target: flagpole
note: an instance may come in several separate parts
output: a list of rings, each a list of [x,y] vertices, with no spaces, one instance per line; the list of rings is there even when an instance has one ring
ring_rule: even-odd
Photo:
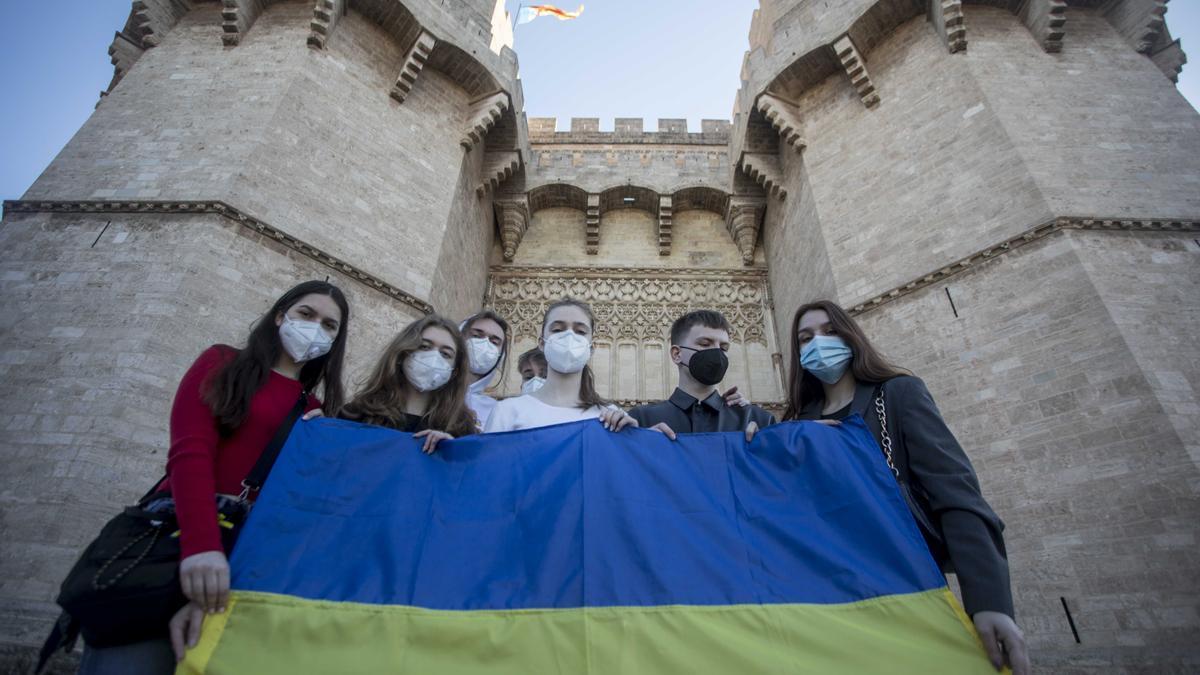
[[[515,33],[515,26],[517,25],[517,21],[519,17],[521,9],[525,6],[523,4],[519,4],[517,12],[513,16],[513,24],[512,29]]]

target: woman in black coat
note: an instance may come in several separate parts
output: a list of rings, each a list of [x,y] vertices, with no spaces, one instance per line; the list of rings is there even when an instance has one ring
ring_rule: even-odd
[[[984,499],[970,461],[947,426],[923,381],[891,365],[876,351],[852,317],[832,301],[818,301],[801,306],[794,315],[791,333],[791,364],[785,420],[837,420],[856,412],[862,415],[883,450],[935,558],[944,570],[954,569],[960,583],[965,611],[971,616],[991,660],[998,670],[1007,663],[1016,675],[1030,671],[1024,637],[1013,619],[1013,607],[1002,522]]]

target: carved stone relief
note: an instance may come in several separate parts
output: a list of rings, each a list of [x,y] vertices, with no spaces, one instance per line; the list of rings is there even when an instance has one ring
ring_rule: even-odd
[[[484,302],[509,320],[516,343],[527,345],[536,341],[547,306],[567,296],[589,303],[596,317],[595,339],[598,351],[604,350],[603,358],[592,360],[598,382],[611,382],[610,397],[627,402],[642,400],[648,393],[669,393],[675,384],[674,367],[665,361],[671,323],[684,313],[697,309],[714,309],[723,313],[732,326],[731,372],[739,372],[743,378],[756,377],[755,401],[775,401],[780,395],[777,369],[771,357],[777,351],[771,322],[772,317],[767,274],[765,269],[696,271],[687,269],[494,266]],[[618,350],[632,350],[637,373],[629,376],[629,359],[617,359]]]

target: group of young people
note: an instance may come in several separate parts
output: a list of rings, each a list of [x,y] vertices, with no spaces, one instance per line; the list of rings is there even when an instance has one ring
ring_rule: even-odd
[[[488,393],[506,372],[513,337],[504,317],[486,309],[457,324],[439,315],[427,315],[405,326],[385,348],[361,388],[348,398],[341,382],[351,310],[341,290],[328,282],[308,281],[289,290],[258,320],[242,348],[214,344],[199,356],[181,380],[172,409],[166,486],[172,494],[180,529],[182,591],[190,602],[170,621],[170,638],[101,649],[85,647],[81,674],[172,672],[176,661],[196,642],[204,615],[224,611],[229,593],[230,567],[221,540],[214,497],[240,494],[242,481],[300,397],[304,397],[305,419],[322,415],[388,427],[414,435],[425,453],[436,452],[441,442],[468,434],[502,432],[596,418],[613,433],[635,426],[656,430],[673,439],[681,433],[737,431],[752,439],[757,430],[777,422],[772,414],[748,402],[736,389],[718,390],[729,365],[730,325],[718,311],[692,311],[676,319],[670,330],[670,358],[679,370],[679,385],[667,400],[623,410],[598,394],[589,364],[594,348],[595,317],[586,303],[566,298],[547,307],[537,347],[518,356],[522,394],[499,400]],[[1014,622],[1002,523],[984,499],[970,461],[947,427],[923,382],[885,361],[850,315],[830,301],[801,305],[791,323],[788,398],[783,419],[835,424],[853,413],[863,414],[897,476],[918,491],[945,544],[939,563],[956,571],[967,609],[996,668],[1008,663],[1017,674],[1029,669],[1023,637]],[[874,409],[886,402],[886,427]]]

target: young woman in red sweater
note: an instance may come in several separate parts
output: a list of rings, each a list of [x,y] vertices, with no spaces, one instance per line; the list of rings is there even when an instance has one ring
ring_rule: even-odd
[[[182,378],[175,397],[170,419],[171,442],[167,464],[168,477],[163,486],[171,491],[180,528],[182,592],[191,602],[180,614],[223,612],[228,598],[230,579],[229,564],[222,546],[215,499],[240,495],[243,481],[300,396],[306,396],[305,410],[321,408],[332,415],[343,406],[342,376],[349,308],[342,291],[328,282],[308,281],[288,290],[256,323],[242,349],[220,344],[205,349]],[[86,649],[79,672],[85,674],[174,672],[175,660],[170,642],[165,639],[102,649]],[[313,393],[320,385],[324,404]]]

